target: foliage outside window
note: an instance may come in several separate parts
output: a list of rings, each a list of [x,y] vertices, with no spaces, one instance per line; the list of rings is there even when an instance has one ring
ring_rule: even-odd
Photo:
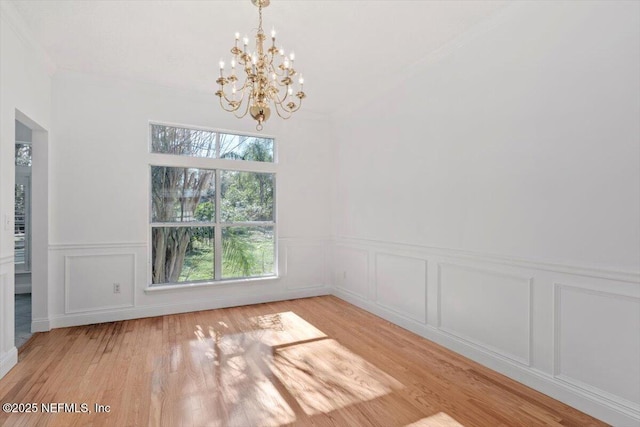
[[[32,145],[29,143],[15,143],[15,165],[17,166],[32,167]]]
[[[165,159],[164,164],[155,161],[151,168],[151,264],[152,284],[175,284],[270,276],[275,275],[275,167],[251,162],[273,163],[273,139],[153,124],[151,128],[151,153],[175,155]]]

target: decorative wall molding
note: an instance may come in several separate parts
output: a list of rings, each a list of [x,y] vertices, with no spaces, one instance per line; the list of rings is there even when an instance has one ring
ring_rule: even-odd
[[[621,411],[625,412],[636,418],[640,418],[640,404],[636,402],[632,402],[621,397],[569,377],[562,375],[554,375],[555,379],[568,385],[580,390],[582,393],[591,395],[609,403],[610,405],[615,406]]]
[[[451,257],[501,265],[574,275],[632,283],[640,285],[640,272],[633,272],[571,265],[532,260],[502,255],[478,252],[449,248],[441,248],[422,245],[382,241],[349,237],[339,237],[336,241],[335,245],[350,247],[367,247],[382,251],[389,250],[408,252],[432,256]]]
[[[640,296],[640,274],[563,265],[457,250],[356,239],[343,239],[337,238],[333,247],[339,262],[334,268],[334,295],[467,357],[613,425],[637,425],[640,421],[640,412],[637,403],[628,401],[636,390],[627,383],[607,383],[608,378],[589,369],[585,371],[581,363],[569,365],[573,368],[559,372],[558,325],[554,322],[558,317],[557,282],[580,283],[580,291],[613,298],[625,298],[636,302]],[[426,298],[428,315],[426,324],[397,310],[376,294],[375,260],[382,254],[425,260],[427,264]],[[474,297],[464,289],[478,290],[472,286],[476,281],[492,293],[479,299],[499,312],[495,315],[489,310],[485,323],[499,328],[485,330],[465,326],[465,304],[474,304]],[[341,282],[342,269],[349,271],[363,271],[362,258],[345,259],[340,250],[365,253],[369,262],[367,282],[373,287],[369,295],[361,295],[348,289]],[[502,326],[515,320],[515,330],[509,332],[521,340],[512,341],[505,338]],[[455,302],[458,295],[462,297],[460,311],[450,311],[448,319],[442,310],[450,310],[456,305],[443,306],[443,301]],[[607,310],[598,313],[605,320],[614,314],[616,304],[607,304]],[[582,335],[574,335],[581,350],[590,337],[586,332],[582,341]],[[576,300],[577,306],[571,310],[577,314],[584,313]],[[597,313],[598,303],[590,300],[585,312],[594,304]],[[569,353],[570,360],[575,361],[578,353]],[[447,290],[445,281],[457,285]],[[633,313],[633,309],[623,305],[626,313]],[[584,379],[593,379],[594,384],[585,384]],[[632,333],[627,325],[625,336]],[[422,293],[414,292],[415,297],[420,298]],[[449,276],[442,276],[443,267]],[[399,274],[398,281],[407,277]],[[627,356],[624,363],[632,363]],[[448,267],[457,268],[449,273]],[[611,357],[620,355],[614,352]]]
[[[640,303],[640,297],[636,297],[632,295],[603,291],[572,285],[568,285],[556,282],[554,285],[554,299],[553,303],[554,307],[554,350],[553,354],[554,358],[553,369],[553,376],[561,376],[561,364],[560,345],[561,333],[560,308],[561,300],[560,293],[563,289],[605,297],[622,299]]]
[[[323,286],[330,281],[330,269],[327,267],[328,263],[327,244],[326,240],[315,240],[307,241],[295,239],[293,240],[284,240],[279,242],[281,265],[283,267],[279,274],[285,281],[285,286],[288,290],[309,289]],[[300,261],[291,263],[290,259],[305,253],[303,251],[318,251],[322,261],[311,268],[307,264],[304,259]],[[290,264],[294,266],[290,273]]]
[[[534,335],[534,305],[541,302],[541,295],[548,295],[549,308],[536,306],[536,310],[551,313],[558,310],[556,298],[559,280],[584,281],[587,287],[586,291],[620,297],[615,292],[629,290],[627,298],[636,298],[636,294],[640,295],[636,273],[615,272],[534,262],[512,258],[420,246],[358,240],[343,240],[279,238],[284,274],[274,281],[275,287],[263,287],[259,294],[226,295],[208,298],[198,298],[181,290],[182,299],[177,303],[166,298],[148,300],[144,297],[127,307],[107,307],[85,312],[71,312],[55,315],[48,319],[33,319],[32,326],[34,332],[54,328],[130,319],[322,295],[333,294],[356,305],[538,390],[612,424],[627,425],[640,420],[640,413],[632,403],[551,369],[542,371],[533,356],[547,353],[547,349],[534,354],[534,346],[547,339],[539,331]],[[514,279],[528,288],[517,294],[520,303],[526,292],[528,342],[527,357],[520,357],[502,349],[442,327],[442,287],[441,270],[443,266]],[[385,255],[424,262],[426,272],[424,286],[426,323],[376,296],[378,258]],[[64,251],[58,255],[61,260],[79,256],[103,256],[146,253],[147,242],[122,242],[95,244],[62,244],[50,245],[50,251]],[[295,248],[303,248],[299,263],[310,256],[316,248],[324,253],[324,263],[330,272],[296,286],[297,274],[286,268],[287,258]],[[549,359],[557,359],[558,326],[549,320]],[[143,291],[141,283],[135,283],[135,292]],[[66,293],[69,286],[65,268],[64,279]],[[508,281],[495,286],[508,286]],[[327,287],[332,281],[334,288]],[[142,269],[138,265],[133,271]],[[326,283],[318,283],[322,278]]]
[[[427,322],[427,277],[428,263],[426,259],[418,257],[384,252],[376,252],[373,257],[373,270],[374,274],[373,279],[374,283],[373,300],[379,305],[384,308],[395,312],[400,315],[424,324]],[[422,306],[422,312],[418,316],[414,313],[410,313],[407,307],[402,307],[394,306],[381,300],[379,296],[381,283],[379,277],[380,273],[379,269],[380,261],[383,257],[394,258],[405,261],[412,262],[417,266],[424,269],[419,280],[424,293],[423,297],[419,299]],[[399,278],[404,284],[410,279],[407,277]],[[415,299],[407,298],[410,302]],[[395,293],[402,290],[395,289]]]
[[[473,345],[448,334],[430,325],[425,325],[397,314],[359,296],[334,287],[332,294],[336,296],[416,334],[445,347],[541,392],[590,414],[613,425],[627,426],[637,424],[640,420],[640,415],[615,399],[611,400],[604,396],[573,385],[538,370],[513,361],[507,358],[497,357],[495,353]]]
[[[283,300],[326,295],[330,294],[331,287],[317,287],[312,289],[304,289],[281,292],[268,293],[259,295],[251,295],[193,300],[184,302],[153,305],[145,305],[128,308],[104,310],[99,312],[76,313],[54,316],[48,320],[50,328],[58,328],[117,321],[198,311],[279,301]],[[44,325],[45,320],[39,319],[40,325]]]
[[[533,310],[532,293],[533,277],[529,277],[514,275],[499,271],[459,264],[451,263],[437,263],[437,274],[438,278],[437,285],[437,305],[438,309],[437,316],[437,328],[442,331],[457,338],[496,354],[502,357],[509,359],[526,366],[531,366],[533,343],[532,316]],[[526,306],[527,312],[526,316],[527,320],[527,348],[526,355],[522,357],[497,347],[484,342],[476,338],[470,337],[458,331],[443,326],[442,321],[442,316],[443,312],[441,303],[442,299],[442,271],[443,267],[448,267],[499,277],[525,282],[527,287],[527,295],[528,297]]]
[[[640,297],[635,296],[628,294],[597,290],[591,288],[565,284],[554,282],[553,305],[554,305],[553,350],[553,377],[586,393],[603,398],[631,413],[636,417],[640,419],[640,402],[634,402],[573,377],[562,372],[562,353],[561,349],[562,337],[561,306],[562,297],[560,292],[566,291],[596,296],[604,298],[611,298],[620,300],[633,302],[638,304],[638,313],[640,316]],[[600,315],[602,313],[593,313]]]
[[[136,271],[136,253],[101,253],[97,254],[72,255],[68,255],[64,256],[64,268],[65,314],[70,314],[101,311],[135,307]],[[70,300],[72,288],[71,277],[72,262],[74,259],[91,258],[108,258],[110,257],[124,257],[131,258],[131,269],[130,273],[131,277],[131,296],[130,301],[123,304],[114,304],[82,309],[73,309],[70,305]]]
[[[52,244],[49,245],[49,251],[61,251],[84,250],[114,249],[135,248],[147,248],[147,242],[106,242],[104,243],[93,243],[89,244],[83,243],[74,243]]]
[[[351,293],[367,298],[369,293],[371,292],[369,285],[371,277],[371,263],[369,251],[365,249],[349,247],[349,246],[336,245],[334,248],[334,261],[333,265],[335,269],[335,285]],[[354,269],[345,269],[346,266],[342,263],[348,258],[344,255],[350,252],[356,254],[362,257],[365,263],[360,266],[365,273],[364,277],[361,279],[365,286],[364,293],[359,293],[352,288],[348,287],[349,283],[353,283]],[[339,255],[340,250],[344,252],[341,257]]]
[[[75,250],[90,250],[105,249],[128,248],[148,248],[148,242],[144,241],[127,241],[125,242],[81,243],[83,242],[55,243],[49,244],[49,251]],[[326,244],[330,242],[330,239],[314,238],[304,238],[280,237],[278,240],[280,244],[284,244],[292,246],[316,244]]]
[[[326,284],[322,284],[314,283],[316,284],[312,284],[303,286],[298,286],[300,287],[294,286],[286,285],[286,289],[289,291],[304,290],[308,290],[321,289],[326,288]]]
[[[289,244],[304,244],[302,245],[311,244],[325,244],[332,243],[332,240],[330,239],[319,237],[290,237],[292,236],[286,237],[281,236],[277,239],[280,241]]]

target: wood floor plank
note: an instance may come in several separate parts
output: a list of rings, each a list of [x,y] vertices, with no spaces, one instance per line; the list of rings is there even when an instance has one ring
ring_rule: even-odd
[[[20,349],[19,362],[0,382],[0,402],[38,403],[39,413],[0,413],[1,426],[179,426],[192,427],[215,426],[261,427],[274,426],[412,426],[600,426],[607,425],[580,412],[335,297],[328,296],[69,328],[36,334]],[[109,412],[96,412],[95,404],[109,405]],[[49,406],[59,410],[55,413],[41,412]],[[85,403],[91,413],[78,413]],[[68,408],[50,405],[54,403],[69,404]]]

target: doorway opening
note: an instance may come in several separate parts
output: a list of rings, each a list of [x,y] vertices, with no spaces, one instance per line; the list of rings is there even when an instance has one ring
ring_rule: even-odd
[[[15,345],[18,349],[31,337],[32,309],[32,277],[31,273],[32,257],[32,202],[31,198],[32,188],[32,153],[33,133],[31,129],[17,119],[15,125],[15,198],[14,221],[14,254],[15,290],[14,329]]]
[[[48,303],[48,274],[49,194],[48,190],[49,138],[48,131],[19,110],[15,110],[15,147],[16,151],[15,162],[15,185],[16,197],[14,207],[14,246],[15,286],[11,289],[13,296],[8,294],[18,301],[13,310],[4,310],[2,320],[12,333],[5,334],[2,340],[4,348],[19,348],[33,332],[50,331]],[[5,226],[10,225],[12,221],[6,221]]]

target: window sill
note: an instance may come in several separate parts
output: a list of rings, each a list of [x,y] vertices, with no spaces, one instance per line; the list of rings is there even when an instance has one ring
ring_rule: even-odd
[[[238,284],[247,284],[255,282],[267,282],[279,279],[279,275],[274,275],[272,276],[268,276],[252,278],[233,279],[223,280],[212,282],[201,282],[180,284],[150,285],[145,288],[144,293],[148,294],[188,289],[197,289],[215,287]]]

